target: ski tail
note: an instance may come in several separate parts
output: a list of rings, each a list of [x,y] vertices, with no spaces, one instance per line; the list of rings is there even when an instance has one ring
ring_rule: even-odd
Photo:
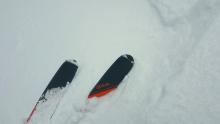
[[[61,89],[67,86],[69,82],[70,83],[71,83],[75,75],[78,68],[78,66],[76,60],[66,60],[60,67],[51,80],[47,86],[38,100],[36,104],[30,114],[26,121],[28,123],[29,123],[34,114],[37,109],[39,103],[45,102],[47,101],[46,94],[51,90],[57,88],[61,88]]]
[[[88,96],[89,99],[95,97],[100,97],[104,96],[109,93],[116,89],[121,82],[124,78],[130,71],[132,68],[134,64],[134,60],[132,56],[127,54],[120,56],[110,67],[101,78],[92,90]]]

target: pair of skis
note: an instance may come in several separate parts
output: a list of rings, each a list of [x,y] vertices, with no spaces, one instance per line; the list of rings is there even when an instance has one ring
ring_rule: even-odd
[[[130,71],[132,69],[134,62],[134,58],[130,55],[127,54],[120,56],[110,67],[101,78],[97,83],[93,89],[91,91],[88,96],[88,100],[94,97],[101,97],[109,93],[117,88],[124,78]],[[65,88],[70,84],[74,77],[77,71],[78,67],[77,62],[74,60],[68,60],[63,63],[54,76],[40,97],[32,111],[27,119],[26,123],[29,123],[33,117],[34,113],[38,110],[39,104],[44,104],[49,100],[52,98],[49,96],[57,96],[62,97],[62,95],[59,95],[59,91],[63,90]],[[59,99],[55,106],[56,107],[51,108],[54,109],[48,116],[52,117],[60,101],[60,99]]]

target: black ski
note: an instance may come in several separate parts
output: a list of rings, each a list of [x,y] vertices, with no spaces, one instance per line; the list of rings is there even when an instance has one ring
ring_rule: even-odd
[[[68,60],[64,62],[55,74],[44,91],[43,92],[36,104],[29,116],[27,120],[28,123],[31,120],[34,113],[38,108],[39,103],[43,103],[43,104],[49,99],[51,98],[47,98],[47,94],[51,93],[49,92],[52,92],[55,97],[57,92],[53,92],[54,88],[60,90],[66,87],[73,79],[78,68],[77,63],[75,60]],[[55,108],[58,106],[54,105],[56,106],[54,109],[57,109]],[[52,115],[48,115],[51,117],[52,117]],[[53,113],[54,112],[50,113],[53,114]],[[59,103],[58,101],[57,104]]]
[[[134,60],[132,56],[127,54],[120,56],[111,66],[105,73],[98,82],[92,90],[88,96],[88,98],[99,97],[103,96],[107,94],[118,87],[118,86],[124,78],[129,72],[132,68],[134,63]]]

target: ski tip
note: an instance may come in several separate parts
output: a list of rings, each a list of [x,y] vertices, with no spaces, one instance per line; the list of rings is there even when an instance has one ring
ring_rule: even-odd
[[[121,56],[127,59],[132,63],[134,63],[134,60],[132,56],[128,54],[125,54]]]
[[[73,59],[70,59],[65,61],[73,64],[77,66],[78,66],[78,65],[77,61]]]

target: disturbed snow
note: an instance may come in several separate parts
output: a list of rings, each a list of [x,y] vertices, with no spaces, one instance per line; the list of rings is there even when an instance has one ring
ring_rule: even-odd
[[[2,59],[0,63],[1,68],[0,87],[1,100],[0,107],[0,123],[3,124],[23,123],[37,99],[62,61],[66,59],[76,59],[79,64],[79,68],[75,78],[63,97],[52,119],[48,121],[42,115],[34,124],[137,124],[159,124],[163,123],[176,124],[218,124],[220,121],[220,65],[220,44],[219,40],[220,24],[220,0],[214,0],[115,0],[109,1],[98,0],[70,1],[66,0],[60,1],[56,0],[42,1],[21,1],[10,0],[6,1],[1,1],[1,32],[0,36],[1,44],[0,55]],[[135,66],[116,91],[100,99],[87,100],[87,95],[96,83],[107,69],[117,57],[125,53],[131,54],[135,60]]]

